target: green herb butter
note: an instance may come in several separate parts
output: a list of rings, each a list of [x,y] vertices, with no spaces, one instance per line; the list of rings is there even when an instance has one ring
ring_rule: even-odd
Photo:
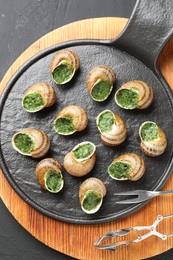
[[[85,159],[89,157],[93,154],[94,150],[94,146],[89,143],[87,143],[85,144],[79,145],[74,151],[73,149],[73,153],[77,160],[78,159]]]
[[[92,96],[94,100],[99,101],[103,101],[107,99],[111,92],[113,87],[111,83],[106,81],[100,80],[101,81],[97,81],[99,82],[95,84],[91,92],[91,96]]]
[[[90,191],[86,192],[82,205],[85,210],[88,211],[94,210],[101,202],[102,200],[101,196],[93,191]]]
[[[112,129],[113,125],[115,124],[115,120],[112,112],[108,111],[104,111],[106,112],[102,112],[101,115],[98,116],[98,128],[100,129],[101,133],[109,133]]]
[[[72,118],[68,116],[64,117],[56,119],[54,125],[55,131],[59,133],[60,134],[66,135],[71,134],[75,132],[75,128],[74,127]]]
[[[143,141],[151,141],[157,139],[158,139],[159,135],[158,134],[158,128],[156,124],[152,122],[148,122],[144,124],[141,129],[141,137]]]
[[[121,89],[116,93],[116,97],[115,97],[118,104],[119,105],[124,108],[129,109],[133,109],[137,108],[138,100],[138,93],[135,91],[128,89]]]
[[[131,171],[131,167],[129,163],[123,162],[115,162],[113,163],[109,166],[108,171],[109,175],[116,179],[129,179],[130,171]]]
[[[52,76],[54,80],[57,84],[63,84],[69,81],[70,81],[74,74],[74,68],[69,64],[65,62],[62,63],[56,67],[52,73]]]
[[[18,150],[25,154],[30,154],[34,149],[34,143],[29,135],[20,133],[21,134],[17,134],[14,139],[14,143]]]
[[[62,188],[63,182],[62,175],[58,172],[51,170],[47,172],[45,176],[45,185],[48,190],[52,192],[57,192]]]
[[[23,106],[25,110],[32,112],[37,111],[43,108],[44,104],[44,102],[42,97],[38,92],[35,92],[31,93],[25,96],[22,103],[23,103]]]

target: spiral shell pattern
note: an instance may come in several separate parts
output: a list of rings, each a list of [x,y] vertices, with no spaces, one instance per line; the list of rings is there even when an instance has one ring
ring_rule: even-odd
[[[125,180],[136,181],[142,177],[145,171],[145,165],[144,161],[141,156],[138,155],[134,153],[128,153],[126,154],[120,155],[120,156],[114,159],[111,165],[109,166],[108,171],[109,174],[111,178],[118,180]],[[110,170],[110,166],[113,164],[117,162],[120,162],[128,164],[131,168],[129,173],[128,178],[123,178],[125,177],[119,178],[117,178],[111,175]]]

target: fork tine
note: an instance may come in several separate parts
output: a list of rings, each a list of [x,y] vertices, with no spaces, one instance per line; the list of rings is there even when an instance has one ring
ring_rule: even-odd
[[[129,204],[138,203],[149,200],[149,198],[142,198],[144,199],[137,198],[133,198],[135,199],[131,199],[123,200],[115,202],[115,203],[120,204]]]

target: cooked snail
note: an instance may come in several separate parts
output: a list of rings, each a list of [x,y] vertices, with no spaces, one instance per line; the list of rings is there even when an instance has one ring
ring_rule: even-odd
[[[57,116],[54,122],[54,128],[57,133],[61,135],[70,135],[74,133],[74,132],[78,132],[82,131],[86,128],[88,123],[88,119],[87,114],[84,109],[79,106],[77,106],[71,105],[73,106],[68,106],[63,109]]]
[[[12,140],[12,144],[13,148],[19,152],[20,154],[33,157],[34,158],[39,158],[45,156],[48,151],[50,147],[50,142],[49,138],[46,133],[38,129],[32,128],[26,128],[28,129],[24,129],[13,135]]]
[[[132,153],[127,153],[129,154],[124,154],[114,159],[110,166],[108,168],[108,172],[111,178],[115,179],[116,180],[122,181],[126,180],[135,181],[141,178],[143,175],[145,171],[145,167],[144,160],[139,155]]]
[[[56,99],[56,95],[55,91],[51,85],[47,83],[43,82],[39,83],[36,83],[38,84],[32,86],[26,91],[22,100],[22,105],[24,109],[28,112],[36,112],[48,107],[52,106],[55,103]]]
[[[47,158],[42,160],[37,164],[36,171],[36,176],[38,181],[42,187],[52,193],[57,193],[63,188],[64,182],[62,174],[62,167],[60,163],[56,160],[52,158]]]
[[[123,108],[132,110],[133,109],[145,109],[149,107],[153,100],[153,91],[149,85],[142,81],[136,80],[125,83],[121,86],[119,90],[118,89],[115,95],[115,100],[117,104],[118,105]]]
[[[90,94],[92,98],[96,101],[102,101],[106,100],[111,93],[113,88],[113,84],[115,83],[116,77],[114,71],[109,67],[104,65],[100,65],[95,67],[89,72],[87,79],[87,87]]]
[[[75,73],[78,69],[80,64],[80,61],[78,56],[76,52],[73,51],[68,49],[63,49],[56,53],[52,60],[50,64],[50,70],[52,77],[56,84],[64,84],[70,81],[73,77]]]
[[[116,114],[109,110],[103,110],[97,117],[97,122],[96,120],[97,126],[101,134],[101,139],[106,145],[111,146],[115,146],[121,144],[126,138],[127,133],[126,126],[123,120]]]
[[[79,198],[82,210],[86,213],[88,214],[92,214],[98,211],[100,208],[102,204],[103,200],[103,198],[106,194],[106,188],[102,181],[100,179],[94,178],[87,178],[81,185],[79,191]]]
[[[141,148],[143,152],[147,155],[152,156],[158,156],[162,154],[165,150],[167,146],[167,140],[165,135],[162,129],[155,123],[150,121],[146,121],[140,126],[139,130],[139,134],[141,141]]]
[[[83,176],[87,174],[91,171],[95,164],[96,158],[96,148],[94,144],[86,141],[87,142],[84,142],[80,143],[73,148],[69,153],[67,153],[64,159],[64,167],[67,172],[71,175],[78,177]]]

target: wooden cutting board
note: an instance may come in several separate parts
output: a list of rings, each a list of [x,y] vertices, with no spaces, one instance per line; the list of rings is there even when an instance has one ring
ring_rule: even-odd
[[[98,259],[111,260],[116,259],[123,260],[127,259],[129,260],[142,259],[159,254],[173,247],[173,238],[169,238],[165,241],[153,236],[140,243],[130,246],[117,252],[110,252],[97,250],[93,245],[94,241],[99,237],[109,231],[139,225],[151,225],[158,214],[163,215],[167,215],[173,213],[173,197],[170,195],[159,197],[154,199],[146,206],[135,213],[125,218],[109,223],[98,225],[76,225],[64,223],[54,220],[41,214],[32,208],[21,199],[10,186],[1,171],[0,174],[0,195],[6,206],[18,222],[31,234],[41,242],[54,249],[78,259]],[[0,95],[7,83],[20,66],[38,52],[48,47],[58,43],[70,40],[87,38],[104,39],[110,39],[116,37],[122,30],[127,22],[127,19],[121,18],[98,18],[80,21],[64,26],[49,33],[30,46],[14,63],[7,72],[0,85]],[[166,45],[159,58],[159,64],[162,72],[171,88],[173,89],[173,38]],[[159,226],[159,231],[167,233],[173,232],[173,218]],[[173,189],[173,176],[171,176],[163,190]],[[129,239],[133,238],[130,235]]]

